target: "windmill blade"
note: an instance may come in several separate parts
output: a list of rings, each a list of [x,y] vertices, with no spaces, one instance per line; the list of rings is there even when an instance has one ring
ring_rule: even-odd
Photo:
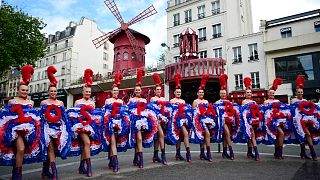
[[[146,9],[131,20],[128,22],[128,26],[129,26],[140,21],[153,15],[157,13],[157,12],[153,5],[152,5]]]
[[[129,40],[131,45],[133,48],[134,49],[137,47],[136,40],[135,38],[129,29],[126,29],[125,32]]]
[[[116,34],[120,32],[121,30],[121,28],[118,28],[116,29],[111,32],[109,32],[93,40],[92,41],[96,48],[99,48],[101,46],[107,41],[111,38]]]
[[[116,18],[120,23],[121,24],[125,23],[124,22],[122,17],[114,1],[115,0],[105,0],[104,2],[109,9]]]

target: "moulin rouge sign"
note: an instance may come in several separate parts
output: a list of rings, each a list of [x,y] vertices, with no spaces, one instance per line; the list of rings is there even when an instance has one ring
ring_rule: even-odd
[[[226,62],[224,59],[218,58],[206,58],[202,59],[194,59],[180,62],[168,65],[165,68],[165,77],[167,82],[169,81],[173,81],[174,79],[174,74],[179,71],[183,79],[186,79],[194,77],[198,77],[202,75],[203,74],[208,74],[211,76],[215,76],[217,77],[224,73],[224,66]]]

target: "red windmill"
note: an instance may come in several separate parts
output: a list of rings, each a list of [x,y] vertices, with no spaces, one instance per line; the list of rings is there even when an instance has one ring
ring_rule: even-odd
[[[115,0],[105,0],[104,2],[109,9],[117,19],[121,25],[120,27],[97,38],[92,41],[96,48],[98,48],[103,45],[106,41],[110,40],[110,42],[114,44],[114,52],[115,56],[113,70],[114,72],[118,72],[119,70],[128,69],[133,69],[137,68],[144,67],[145,63],[144,61],[145,49],[145,45],[149,43],[150,39],[146,36],[138,32],[128,28],[130,26],[136,23],[157,13],[153,5],[152,5],[139,14],[127,23],[125,23],[114,1]]]

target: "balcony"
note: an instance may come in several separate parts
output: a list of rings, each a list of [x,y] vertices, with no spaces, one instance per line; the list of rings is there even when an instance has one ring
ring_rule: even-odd
[[[69,42],[70,43],[64,44],[66,43],[62,44],[58,45],[59,46],[52,48],[54,49],[48,48],[47,50],[47,54],[55,53],[56,52],[64,49],[69,48],[73,46],[73,44]]]
[[[216,33],[218,34],[214,34],[212,35],[213,39],[217,38],[222,37],[221,33]]]
[[[199,42],[206,41],[206,37],[201,37],[200,39],[199,37]]]
[[[220,8],[216,8],[218,9],[213,9],[212,11],[212,15],[215,15],[220,13]]]
[[[180,25],[180,21],[174,21],[174,26],[176,26]]]
[[[205,18],[205,13],[202,13],[198,14],[198,19],[202,19]]]
[[[185,23],[191,22],[192,21],[192,17],[189,17],[185,18]]]
[[[233,64],[238,64],[242,63],[242,58],[240,57],[236,58],[238,59],[233,59],[232,65]]]
[[[258,54],[257,54],[253,56],[250,56],[248,62],[255,61],[259,60]]]
[[[179,47],[179,43],[174,43],[173,45],[174,49],[175,47]]]

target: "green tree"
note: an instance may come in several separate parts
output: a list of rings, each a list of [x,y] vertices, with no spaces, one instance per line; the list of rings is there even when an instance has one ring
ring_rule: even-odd
[[[30,16],[21,10],[11,6],[2,2],[3,3],[0,10],[0,73],[12,67],[19,67],[25,64],[34,65],[36,60],[44,56],[46,47],[43,41],[45,36],[40,31],[47,25],[38,18]]]

